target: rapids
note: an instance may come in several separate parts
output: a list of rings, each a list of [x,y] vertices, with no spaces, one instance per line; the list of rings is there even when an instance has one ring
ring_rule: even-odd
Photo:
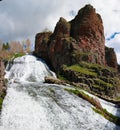
[[[55,75],[43,61],[31,55],[26,55],[22,57],[15,59],[12,67],[7,66],[6,71],[6,78],[8,79],[8,83],[7,94],[4,100],[3,105],[0,122],[0,130],[120,130],[120,127],[110,122],[98,114],[95,113],[92,109],[93,106],[89,103],[73,94],[71,94],[64,90],[65,87],[69,88],[73,88],[73,86],[56,85],[44,83],[44,77],[50,75],[55,77]],[[114,114],[119,115],[120,112],[118,110],[114,105],[105,101],[101,101],[103,106],[108,109],[114,110]],[[112,105],[112,109],[111,106]]]

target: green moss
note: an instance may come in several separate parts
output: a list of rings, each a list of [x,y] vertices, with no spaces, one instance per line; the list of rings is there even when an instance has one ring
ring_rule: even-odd
[[[90,103],[97,108],[102,109],[102,107],[100,103],[95,99],[92,97],[91,97],[83,92],[82,92],[78,90],[68,89],[64,89],[67,91],[73,93],[79,97],[83,98],[84,99]]]
[[[25,55],[25,53],[16,53],[15,55],[14,53],[14,58],[21,57]]]
[[[90,70],[86,68],[84,68],[78,65],[73,65],[66,68],[80,73],[83,74],[95,77],[97,76],[97,73],[93,72]]]
[[[117,99],[119,102],[120,98],[120,97],[117,97],[116,101]]]
[[[0,112],[2,108],[3,99],[4,98],[0,97]]]
[[[2,108],[2,105],[4,98],[6,94],[6,92],[1,92],[0,95],[0,112]]]
[[[89,56],[93,54],[89,52],[75,52],[71,55],[78,61],[88,61]]]
[[[57,74],[58,79],[68,81],[63,75],[58,74],[58,76]]]
[[[5,84],[7,84],[8,83],[8,79],[6,77],[4,80]]]
[[[101,115],[107,119],[108,120],[116,124],[116,125],[120,125],[120,118],[116,116],[115,116],[110,113],[105,109],[101,109],[101,110],[96,108],[92,108],[95,112]]]
[[[55,94],[55,90],[51,88],[49,88],[50,92],[54,94]]]
[[[107,111],[106,109],[103,109],[99,101],[98,101],[92,97],[91,97],[83,92],[82,92],[78,90],[68,89],[66,88],[65,90],[71,93],[73,93],[78,96],[86,100],[94,106],[96,108],[92,108],[95,112],[101,115],[108,120],[118,125],[120,125],[120,118],[116,116],[115,116]]]
[[[103,66],[99,64],[95,64],[86,62],[80,62],[80,64],[79,62],[80,66],[91,69],[99,70],[97,71],[105,70],[105,69],[111,72],[116,72],[116,70],[114,68],[106,66]]]
[[[94,84],[93,86],[92,84],[93,88],[100,90],[100,91],[104,91],[104,87],[102,87],[98,85]]]
[[[114,86],[112,84],[102,81],[104,80],[99,79],[95,79],[94,82],[98,85],[100,86],[112,88]]]

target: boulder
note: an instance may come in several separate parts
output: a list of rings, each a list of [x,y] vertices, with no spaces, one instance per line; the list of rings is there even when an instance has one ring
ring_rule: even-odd
[[[62,85],[66,85],[66,83],[65,82],[51,76],[46,76],[45,79],[45,83],[56,84]]]

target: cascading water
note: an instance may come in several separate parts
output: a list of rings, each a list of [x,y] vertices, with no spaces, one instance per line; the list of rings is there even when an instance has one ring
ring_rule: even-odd
[[[20,58],[15,59],[13,66],[12,66],[8,72],[6,72],[6,76],[9,80],[7,92],[7,94],[3,103],[3,107],[2,111],[1,118],[0,130],[119,130],[120,128],[120,127],[110,122],[98,114],[95,113],[92,109],[93,106],[86,101],[78,97],[73,94],[71,94],[64,90],[65,86],[61,85],[57,85],[47,84],[43,83],[44,79],[45,76],[49,75],[53,75],[53,74],[49,69],[45,63],[39,59],[35,57],[30,55],[27,55]],[[107,103],[107,106],[109,110],[109,103]],[[70,87],[70,88],[73,86],[67,86],[67,88]]]

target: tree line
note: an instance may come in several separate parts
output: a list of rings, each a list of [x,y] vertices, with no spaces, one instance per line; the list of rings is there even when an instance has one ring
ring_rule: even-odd
[[[28,39],[21,42],[19,41],[13,41],[5,43],[2,42],[2,40],[0,40],[0,57],[4,59],[7,58],[8,58],[13,55],[17,53],[21,53],[25,54],[26,53],[30,53],[31,51],[31,43],[30,39]]]

